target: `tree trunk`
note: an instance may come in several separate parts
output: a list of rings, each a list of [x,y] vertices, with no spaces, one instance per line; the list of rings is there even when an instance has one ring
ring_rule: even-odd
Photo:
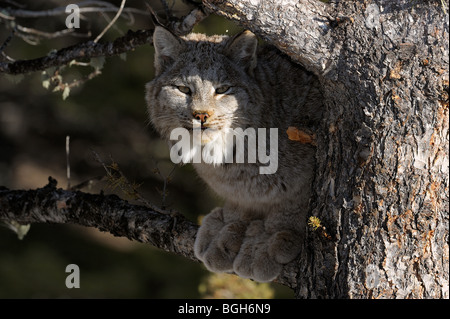
[[[448,298],[448,214],[449,208],[448,177],[448,15],[442,1],[334,1],[327,4],[312,0],[257,1],[251,0],[203,1],[209,10],[235,20],[275,45],[318,76],[322,85],[326,109],[321,127],[317,134],[317,165],[311,214],[320,220],[320,231],[309,231],[307,246],[297,264],[295,293],[298,298]]]
[[[310,216],[314,217],[315,230],[310,227],[304,250],[299,258],[285,267],[278,281],[294,289],[298,298],[449,298],[448,283],[449,142],[448,103],[448,6],[443,1],[379,0],[358,1],[276,0],[202,0],[206,9],[237,21],[283,51],[316,75],[320,80],[326,108],[320,128],[316,133],[317,162]],[[52,180],[47,187],[33,191],[12,191],[0,187],[0,220],[16,220],[23,223],[46,222],[74,223],[92,225],[115,234],[150,243],[163,249],[194,259],[192,247],[197,226],[180,217],[128,205],[116,198],[58,190]],[[0,63],[0,72],[15,74],[44,69],[50,65],[60,65],[80,56],[114,55],[151,40],[148,31],[131,33],[109,45],[97,45],[95,50],[83,50],[88,43],[57,51],[53,56],[33,60]],[[187,32],[205,13],[197,8],[180,26],[179,33]]]

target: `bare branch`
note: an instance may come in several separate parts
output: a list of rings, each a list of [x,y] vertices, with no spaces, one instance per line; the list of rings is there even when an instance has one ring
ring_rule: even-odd
[[[66,167],[67,185],[67,189],[70,189],[71,187],[71,180],[70,161],[70,137],[68,134],[66,137]]]
[[[15,18],[5,14],[4,15],[1,11],[0,13],[0,19],[10,20],[14,20]]]
[[[201,8],[202,7],[197,7],[192,10],[189,14],[179,21],[174,22],[173,25],[169,26],[170,29],[174,31],[177,35],[185,35],[192,31],[193,27],[198,23],[200,22],[208,16],[208,13]]]
[[[96,38],[94,41],[96,44],[101,38],[117,20],[121,14],[126,2],[126,0],[122,0],[120,7],[113,19],[110,22],[105,28]]]
[[[96,228],[102,231],[109,232],[115,236],[124,237],[144,243],[148,243],[156,247],[190,259],[194,261],[199,261],[194,254],[194,244],[197,231],[199,226],[186,219],[183,215],[178,213],[168,214],[160,213],[149,207],[131,204],[115,195],[92,194],[57,188],[57,181],[49,176],[49,184],[36,190],[11,190],[0,186],[0,221],[10,224],[13,220],[15,225],[24,224],[42,223],[75,224]],[[292,288],[296,285],[297,261],[295,260],[286,265],[276,282]]]
[[[130,183],[127,178],[122,172],[119,168],[118,164],[111,158],[111,163],[107,164],[102,160],[98,153],[92,150],[95,160],[102,165],[105,170],[107,174],[106,176],[112,186],[120,188],[122,192],[131,198],[138,201],[146,206],[151,209],[159,213],[166,214],[175,214],[175,212],[166,210],[155,205],[151,203],[142,196],[137,190],[138,186],[133,183]]]
[[[316,74],[323,74],[328,70],[332,55],[329,38],[331,30],[327,4],[317,0],[286,0],[282,1],[274,0],[257,1],[251,0],[203,0],[204,5],[210,12],[224,16],[239,23],[244,27],[252,31],[271,43]],[[338,52],[338,47],[333,50]]]
[[[98,43],[93,41],[89,41],[65,48],[61,49],[46,56],[35,59],[27,60],[18,60],[11,63],[5,62],[0,62],[0,73],[15,74],[21,74],[31,72],[44,70],[51,67],[66,65],[73,60],[90,58],[103,56],[108,57],[118,55],[135,49],[135,48],[145,44],[152,44],[152,39],[153,29],[147,29],[149,30],[129,31],[125,36],[117,38],[114,42]],[[208,15],[200,8],[194,8],[190,13],[178,21],[171,23],[168,27],[174,32],[178,34],[185,34],[191,31],[195,25]]]
[[[65,36],[69,34],[73,36],[84,37],[88,37],[90,36],[90,32],[83,34],[75,32],[74,33],[75,29],[64,29],[59,31],[53,32],[47,32],[31,28],[24,27],[19,25],[16,25],[18,31],[20,31],[17,35],[22,38],[28,37],[32,37],[34,41],[36,41],[40,38],[51,39],[60,37]]]
[[[12,39],[16,31],[16,28],[13,28],[10,34],[3,43],[0,47],[0,52],[2,55],[5,48],[6,48]]]
[[[8,14],[1,13],[0,17],[5,19],[12,20],[16,18],[35,18],[55,16],[67,14],[65,13],[66,7],[58,7],[53,9],[36,11],[31,10],[17,9],[3,9]],[[80,7],[79,13],[110,12],[117,12],[118,7],[108,2],[104,1],[84,1],[76,4]],[[145,11],[129,7],[131,8],[124,8],[122,12],[133,13],[143,15],[149,15],[149,13]]]
[[[129,31],[125,36],[118,38],[113,42],[99,43],[95,43],[92,41],[85,42],[53,52],[46,56],[35,59],[27,60],[18,60],[12,63],[0,62],[0,72],[11,74],[19,74],[37,71],[44,70],[50,67],[65,65],[74,60],[104,56],[106,57],[118,55],[132,50],[137,47],[151,42],[153,30],[141,30],[139,31]]]
[[[35,190],[11,190],[0,187],[0,221],[15,221],[21,224],[42,223],[75,224],[97,228],[111,233],[116,236],[126,237],[130,239],[145,243],[149,243],[156,247],[188,258],[192,260],[197,261],[194,255],[193,246],[198,226],[191,222],[181,215],[161,214],[145,206],[133,205],[114,195],[99,195],[61,189],[56,187],[56,181],[49,177],[49,185]]]
[[[193,27],[204,19],[210,15],[201,7],[197,7],[192,10],[189,14],[184,17],[179,21],[169,21],[168,23],[164,23],[160,20],[158,16],[151,6],[147,3],[145,3],[149,11],[151,12],[152,16],[156,23],[167,28],[171,30],[176,34],[180,36],[185,35],[192,31]]]

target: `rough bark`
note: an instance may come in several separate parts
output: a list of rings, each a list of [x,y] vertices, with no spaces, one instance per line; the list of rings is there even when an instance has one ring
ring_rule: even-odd
[[[120,237],[124,237],[144,243],[148,243],[163,250],[177,254],[193,260],[198,261],[193,252],[193,246],[198,226],[188,220],[182,215],[177,213],[165,214],[157,212],[150,208],[140,205],[133,205],[115,195],[93,194],[56,188],[56,181],[50,177],[49,184],[42,188],[34,190],[10,190],[6,188],[0,188],[0,221],[15,221],[21,224],[40,223],[75,224],[90,227],[94,227]]]
[[[353,23],[347,23],[335,29],[333,39],[341,44],[341,51],[335,65],[322,79],[328,110],[320,137],[321,145],[317,152],[318,163],[315,213],[324,218],[335,232],[336,245],[324,253],[316,248],[313,253],[328,261],[331,267],[320,278],[328,278],[320,296],[362,298],[448,298],[448,78],[448,22],[439,3],[427,2],[414,4],[409,1],[374,1],[369,3],[347,2],[336,5],[334,10],[353,19]],[[311,267],[312,274],[317,272]]]
[[[237,0],[224,1],[220,0],[204,0],[203,3],[208,10],[238,22],[244,27],[251,30],[263,38],[268,42],[273,44],[314,72],[324,72],[331,60],[333,53],[327,42],[323,40],[330,29],[330,18],[327,12],[327,6],[323,3],[316,0],[285,0],[281,1]]]
[[[150,244],[155,247],[187,258],[193,261],[200,262],[195,256],[193,248],[196,234],[199,226],[185,218],[182,214],[175,212],[163,213],[147,206],[131,204],[115,195],[94,194],[57,188],[57,181],[50,177],[47,186],[33,190],[11,190],[5,187],[0,187],[0,221],[8,223],[13,221],[22,225],[40,223],[65,224],[75,224],[90,227],[95,227],[101,231],[108,232],[115,236]],[[296,272],[296,263],[292,261],[290,265],[286,266],[280,278],[275,281],[291,288],[296,286],[295,276]]]
[[[283,51],[319,76],[325,98],[326,110],[321,128],[317,133],[317,165],[312,214],[320,219],[328,234],[310,232],[307,247],[298,262],[296,295],[305,298],[448,298],[448,30],[448,17],[439,1],[416,2],[406,1],[338,1],[326,4],[315,1],[264,1],[246,0],[216,1],[204,0],[207,8],[235,20],[275,44]]]
[[[65,65],[69,63],[73,60],[91,58],[103,56],[108,57],[118,55],[132,50],[138,46],[151,42],[153,31],[148,30],[134,32],[130,31],[123,37],[117,39],[113,42],[97,43],[90,41],[68,47],[49,54],[49,55],[34,59],[28,60],[20,60],[13,62],[0,62],[0,72],[10,74],[20,74],[42,70],[44,70],[51,67]]]

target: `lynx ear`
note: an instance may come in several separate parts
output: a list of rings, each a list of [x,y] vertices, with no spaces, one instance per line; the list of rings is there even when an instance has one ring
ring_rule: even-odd
[[[225,54],[235,62],[244,66],[251,75],[253,70],[256,66],[257,62],[256,51],[258,42],[256,36],[250,31],[246,30],[236,35],[229,40],[227,45],[225,49]]]
[[[164,28],[156,25],[153,35],[153,43],[155,50],[155,69],[156,75],[158,75],[177,58],[183,47],[182,40]]]

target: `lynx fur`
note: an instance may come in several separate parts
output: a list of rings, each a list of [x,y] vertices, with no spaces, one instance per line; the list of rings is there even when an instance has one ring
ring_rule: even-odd
[[[151,123],[163,138],[173,145],[169,135],[176,128],[186,128],[192,134],[197,129],[202,129],[201,145],[182,158],[184,162],[189,162],[195,154],[211,143],[227,145],[226,129],[278,128],[277,151],[277,165],[275,174],[261,174],[259,168],[263,165],[261,161],[240,163],[226,163],[217,158],[207,159],[193,164],[198,175],[220,196],[226,200],[224,207],[215,208],[204,218],[197,234],[194,248],[197,258],[201,260],[209,270],[216,272],[234,272],[240,276],[262,282],[274,280],[280,273],[283,265],[293,260],[301,251],[304,239],[315,157],[315,148],[311,145],[289,140],[286,131],[289,126],[304,127],[317,123],[321,117],[322,100],[317,79],[274,48],[270,46],[259,48],[256,36],[248,30],[232,37],[226,36],[209,36],[193,33],[183,37],[178,37],[162,27],[156,27],[153,37],[155,52],[155,78],[146,85],[146,99]]]

